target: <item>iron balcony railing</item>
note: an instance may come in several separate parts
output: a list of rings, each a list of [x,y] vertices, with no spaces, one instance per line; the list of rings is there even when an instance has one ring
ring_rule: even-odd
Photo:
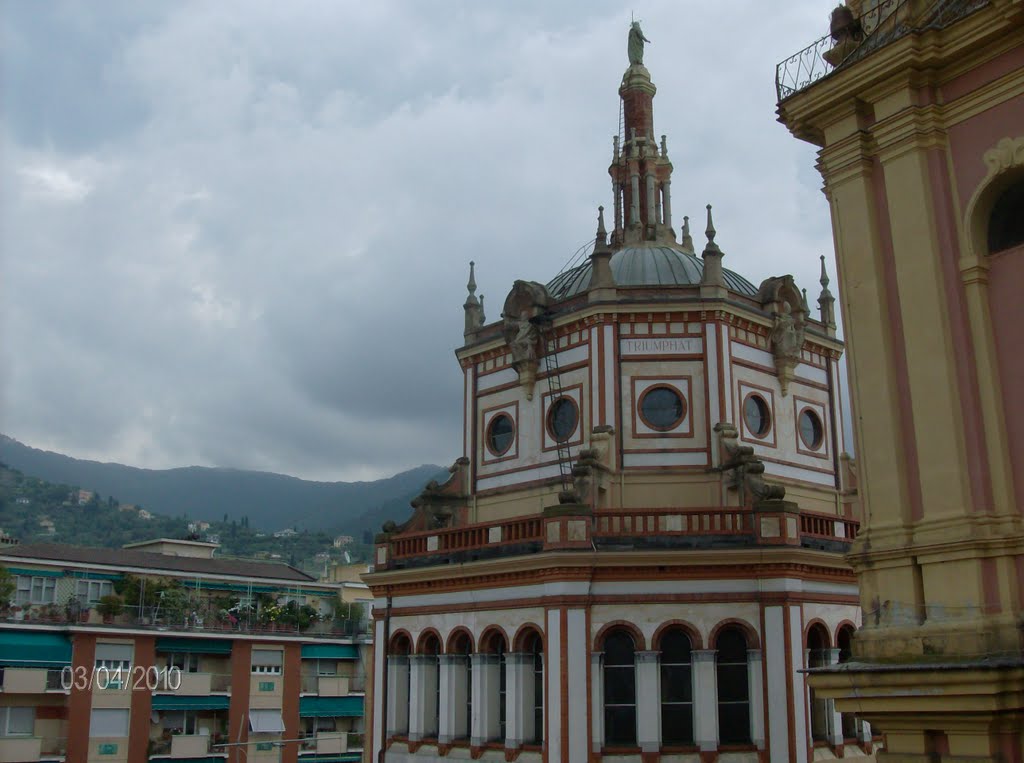
[[[806,88],[840,67],[851,63],[914,31],[944,28],[989,4],[990,0],[942,0],[926,9],[923,0],[879,0],[864,11],[851,28],[826,35],[802,50],[779,63],[776,70],[776,86],[777,100],[781,101]]]

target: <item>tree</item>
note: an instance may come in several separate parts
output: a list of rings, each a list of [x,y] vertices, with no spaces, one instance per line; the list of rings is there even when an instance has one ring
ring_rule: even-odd
[[[0,611],[5,611],[11,606],[11,599],[15,590],[15,580],[13,575],[4,567],[0,566]]]

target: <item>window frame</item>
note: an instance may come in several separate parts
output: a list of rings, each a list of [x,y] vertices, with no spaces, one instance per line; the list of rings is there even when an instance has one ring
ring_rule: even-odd
[[[30,737],[34,736],[36,716],[36,706],[13,705],[0,707],[0,738],[7,738],[11,737],[20,738]],[[13,711],[27,711],[27,715],[31,717],[30,730],[26,731],[11,731],[11,723]]]
[[[638,743],[637,712],[636,669],[635,658],[637,647],[634,635],[624,628],[615,628],[605,635],[603,642],[604,656],[602,666],[602,709],[605,747],[635,747]],[[629,662],[615,663],[608,663],[608,648],[609,642],[621,636],[628,640],[630,654],[632,658]],[[618,676],[620,671],[624,675],[628,673],[625,694],[631,694],[632,702],[608,702],[612,677]],[[609,728],[630,725],[626,723],[610,723],[610,717],[614,714],[632,718],[631,735],[620,736],[614,739],[609,739]]]
[[[662,725],[662,746],[692,746],[695,742],[696,726],[694,714],[695,706],[693,691],[693,638],[683,627],[674,626],[666,629],[661,635],[659,641],[659,657],[660,691],[659,703]],[[671,639],[680,635],[685,641],[686,661],[667,662],[665,646],[666,639]],[[685,672],[685,681],[687,700],[670,699],[666,696],[671,683],[671,672]],[[688,735],[671,738],[665,731],[669,728],[675,729],[679,726],[671,721],[671,710],[676,709],[688,715]],[[666,710],[670,716],[666,719]]]
[[[637,412],[640,419],[646,427],[657,432],[671,432],[679,428],[686,419],[688,412],[688,405],[685,397],[679,389],[672,385],[664,383],[657,383],[647,387],[641,392],[637,401]],[[679,402],[680,412],[676,419],[667,424],[659,424],[652,419],[645,410],[644,404],[650,395],[661,391],[670,392]]]
[[[16,581],[14,604],[20,606],[53,604],[56,600],[56,578],[44,576],[17,574]],[[37,586],[40,591],[37,596]]]

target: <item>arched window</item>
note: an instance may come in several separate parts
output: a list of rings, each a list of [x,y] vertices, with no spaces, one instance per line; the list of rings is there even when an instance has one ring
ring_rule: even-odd
[[[544,662],[543,641],[539,633],[531,630],[523,639],[523,652],[532,656],[529,672],[526,677],[532,690],[532,715],[527,721],[524,731],[524,742],[528,744],[541,744],[543,740],[544,722]],[[532,726],[529,721],[532,720]]]
[[[854,631],[853,626],[847,624],[840,627],[838,631],[836,641],[839,652],[838,659],[838,663],[844,663],[849,661],[852,656],[852,639]],[[857,737],[857,719],[853,713],[842,713],[842,733],[844,739],[853,739]]]
[[[454,739],[471,739],[471,732],[473,695],[472,694],[472,643],[468,634],[464,631],[459,631],[449,643],[449,652],[465,658],[465,667],[463,677],[464,684],[461,688],[465,698],[464,716],[460,711],[455,713]]]
[[[430,737],[436,737],[438,733],[440,712],[440,656],[441,646],[439,637],[434,633],[430,633],[421,639],[420,653],[431,658],[425,665],[424,669],[428,674],[425,678],[424,683],[430,695],[422,698],[425,705],[425,714],[424,735]]]
[[[747,640],[743,631],[737,627],[727,626],[719,634],[716,641],[717,654],[716,662],[718,705],[719,739],[722,744],[747,744],[751,743],[750,722],[749,687],[747,660]]]
[[[497,719],[489,718],[486,723],[486,738],[490,741],[503,741],[506,736],[506,728],[507,706],[506,702],[507,690],[507,682],[506,659],[507,647],[504,635],[499,630],[493,630],[483,638],[481,651],[497,656],[495,680],[489,681],[487,685],[495,688],[491,690],[497,692]],[[494,670],[493,665],[488,667]]]
[[[1004,190],[997,198],[990,212],[987,231],[988,253],[993,254],[1024,244],[1024,181],[1019,181]]]
[[[668,745],[692,745],[694,741],[691,640],[683,628],[669,628],[661,637],[660,643],[661,715],[662,743]]]
[[[411,678],[409,656],[412,650],[412,643],[407,633],[401,632],[393,636],[388,652],[388,676],[390,697],[389,702],[393,711],[391,715],[389,726],[391,735],[407,735],[409,728],[409,714],[410,682]]]
[[[603,678],[604,700],[604,735],[606,745],[635,745],[637,741],[636,718],[635,654],[636,648],[634,640],[630,633],[624,629],[618,628],[608,633],[604,641],[604,661]]]
[[[827,630],[819,623],[815,623],[808,629],[807,638],[807,668],[814,668],[823,667],[829,664],[828,654],[829,644]],[[809,689],[809,696],[811,723],[811,738],[815,741],[827,741],[829,737],[829,727],[828,706],[826,700],[818,698],[813,689]]]

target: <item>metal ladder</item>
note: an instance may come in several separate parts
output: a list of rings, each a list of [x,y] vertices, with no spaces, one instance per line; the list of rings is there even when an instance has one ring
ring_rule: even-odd
[[[557,341],[550,315],[540,316],[542,322],[538,322],[538,328],[543,332],[542,336],[546,335],[543,343],[545,351],[544,360],[545,368],[548,378],[548,385],[551,396],[551,406],[563,396],[560,375]],[[571,453],[567,438],[563,440],[555,440],[556,444],[562,491],[567,493],[573,490]]]

